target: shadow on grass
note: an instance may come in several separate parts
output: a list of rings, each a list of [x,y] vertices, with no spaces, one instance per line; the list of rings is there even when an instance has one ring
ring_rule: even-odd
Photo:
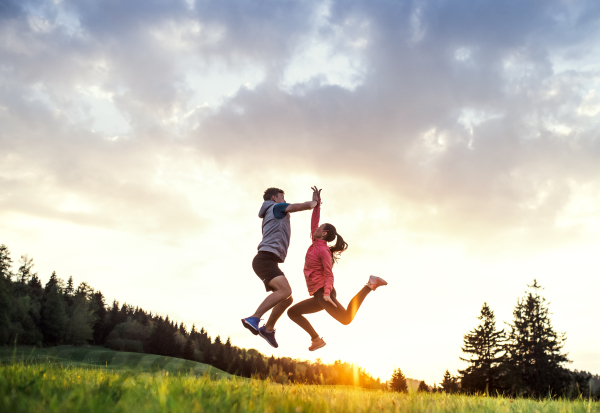
[[[12,364],[16,363],[33,364],[50,364],[60,366],[74,366],[95,368],[113,371],[141,373],[154,373],[163,371],[173,374],[189,374],[197,376],[203,376],[207,375],[214,379],[235,377],[230,374],[209,365],[192,361],[171,357],[140,353],[116,351],[97,346],[76,347],[70,346],[61,346],[42,348],[26,346],[17,346],[15,347],[0,347],[0,364]]]

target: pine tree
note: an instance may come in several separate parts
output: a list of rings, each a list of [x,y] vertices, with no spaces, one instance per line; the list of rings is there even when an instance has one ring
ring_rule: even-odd
[[[422,380],[419,384],[418,390],[416,391],[421,392],[429,392],[430,390],[428,385],[423,381]]]
[[[12,306],[11,281],[12,274],[10,270],[12,262],[8,248],[3,243],[0,247],[0,345],[7,344],[10,336],[11,329],[10,314]]]
[[[75,294],[73,277],[71,275],[68,280],[65,288],[63,294],[64,294],[65,302],[67,306],[71,306],[73,304],[74,292]]]
[[[482,322],[477,327],[464,336],[464,344],[461,348],[463,352],[469,354],[469,358],[459,358],[471,364],[464,370],[459,370],[461,377],[461,387],[463,391],[471,393],[478,393],[493,392],[501,390],[500,380],[501,370],[501,365],[504,360],[503,347],[505,340],[504,330],[497,331],[495,317],[493,311],[484,302],[480,316],[476,318]]]
[[[61,289],[62,280],[57,276],[56,271],[53,271],[49,280],[44,287],[45,293],[49,292],[53,286],[57,286],[58,291],[62,294],[62,287]]]
[[[95,314],[95,322],[93,326],[93,338],[94,344],[98,345],[102,345],[105,343],[107,335],[106,326],[106,319],[107,311],[106,306],[105,299],[101,291],[99,291],[95,293],[94,292],[91,307]]]
[[[57,344],[61,342],[67,320],[65,310],[65,303],[62,295],[57,284],[53,284],[47,293],[45,293],[43,306],[42,307],[42,331],[45,343],[50,344]]]
[[[216,367],[220,369],[225,370],[226,369],[224,357],[224,346],[219,334],[215,339],[212,345],[213,362],[211,364]]]
[[[443,379],[441,383],[441,387],[444,392],[449,394],[456,393],[459,391],[458,377],[455,377],[450,374],[449,370],[446,370],[444,374]]]
[[[393,373],[392,376],[390,384],[390,388],[394,391],[399,392],[407,392],[408,390],[407,382],[405,377],[400,368],[396,368]]]
[[[35,272],[28,283],[29,295],[31,298],[31,315],[37,328],[37,330],[41,332],[42,328],[42,315],[41,313],[44,290],[38,276]],[[43,341],[43,336],[41,336],[40,341]]]
[[[225,372],[226,371],[230,372],[231,369],[233,364],[234,358],[234,354],[233,347],[231,343],[230,337],[228,337],[226,342],[224,346],[223,353],[222,358],[223,356],[223,366],[227,367],[226,368]]]
[[[561,353],[566,338],[565,334],[555,332],[551,324],[550,315],[546,300],[538,294],[542,288],[534,278],[533,284],[529,286],[532,290],[523,298],[519,299],[513,312],[514,318],[509,335],[509,339],[506,346],[507,354],[508,379],[512,385],[513,394],[535,397],[545,397],[549,395],[561,394],[568,385],[569,379],[567,371],[560,365],[569,361],[565,354]]]
[[[13,273],[9,270],[12,266],[13,261],[10,257],[10,251],[6,245],[2,244],[0,247],[0,277],[7,280],[11,280]]]
[[[193,337],[191,333],[187,338],[184,346],[183,353],[183,358],[189,360],[194,360],[194,356]]]
[[[119,316],[119,302],[115,299],[114,298],[112,306],[109,312],[108,313],[108,322],[107,329],[108,331],[112,331],[116,325],[120,323]]]

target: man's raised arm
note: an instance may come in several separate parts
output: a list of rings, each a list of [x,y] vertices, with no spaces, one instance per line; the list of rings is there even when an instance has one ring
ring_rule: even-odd
[[[288,205],[285,211],[290,213],[314,209],[318,204],[321,190],[319,190],[316,186],[311,189],[313,189],[313,200],[308,202],[300,203],[296,203]]]

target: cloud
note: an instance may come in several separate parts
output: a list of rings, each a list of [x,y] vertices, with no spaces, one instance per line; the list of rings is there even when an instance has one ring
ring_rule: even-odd
[[[179,228],[204,220],[176,178],[161,186],[153,178],[160,174],[162,158],[173,166],[179,158],[183,176],[193,176],[194,164],[214,160],[249,185],[258,172],[285,167],[287,173],[320,175],[333,182],[352,179],[379,187],[385,203],[410,211],[413,218],[402,223],[411,230],[470,240],[500,238],[571,240],[586,233],[585,219],[574,210],[585,187],[598,185],[597,140],[599,63],[596,59],[600,8],[597,2],[531,1],[476,2],[418,1],[271,2],[149,1],[68,1],[3,3],[0,63],[0,147],[5,159],[1,185],[13,195],[3,204],[35,213],[87,220],[101,226],[122,218],[148,231],[152,222],[180,221]],[[94,205],[85,215],[65,215],[69,207],[55,207],[49,194],[57,191],[72,196],[71,205]],[[230,83],[195,91],[198,79],[214,79],[219,71]]]
[[[589,17],[598,13],[597,5],[572,6],[563,2],[510,2],[455,5],[448,2],[346,2],[332,4],[328,22],[331,28],[346,30],[349,36],[358,27],[362,27],[366,45],[362,51],[368,67],[362,82],[354,91],[321,84],[317,79],[299,84],[291,94],[267,82],[258,88],[241,90],[215,114],[201,120],[194,135],[199,149],[239,163],[264,164],[276,154],[280,162],[310,168],[313,173],[367,176],[393,194],[414,203],[434,206],[437,216],[425,218],[437,231],[448,231],[460,237],[465,227],[473,227],[468,236],[532,231],[545,237],[552,228],[559,233],[572,230],[555,228],[556,217],[570,201],[569,182],[593,182],[599,170],[591,166],[597,155],[595,131],[598,119],[580,115],[586,88],[597,80],[597,62],[592,69],[560,71],[555,57],[576,60],[593,47],[588,39],[598,37],[597,27]],[[476,123],[465,128],[464,115],[474,111],[481,113]]]

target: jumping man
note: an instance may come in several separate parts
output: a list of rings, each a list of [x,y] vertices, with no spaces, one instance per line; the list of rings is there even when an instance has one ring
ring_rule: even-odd
[[[254,271],[264,284],[266,291],[271,292],[258,307],[252,316],[242,319],[242,324],[255,335],[260,335],[273,347],[278,347],[275,337],[275,324],[280,317],[293,302],[291,288],[284,274],[279,267],[278,263],[283,263],[286,257],[291,235],[290,213],[314,209],[318,203],[318,192],[313,192],[313,200],[308,202],[292,204],[286,203],[284,197],[284,191],[278,188],[268,188],[264,193],[264,201],[258,214],[262,221],[262,231],[263,237],[261,242],[258,246],[258,252],[252,263]],[[272,309],[271,313],[266,324],[259,327],[259,323],[262,316]]]

